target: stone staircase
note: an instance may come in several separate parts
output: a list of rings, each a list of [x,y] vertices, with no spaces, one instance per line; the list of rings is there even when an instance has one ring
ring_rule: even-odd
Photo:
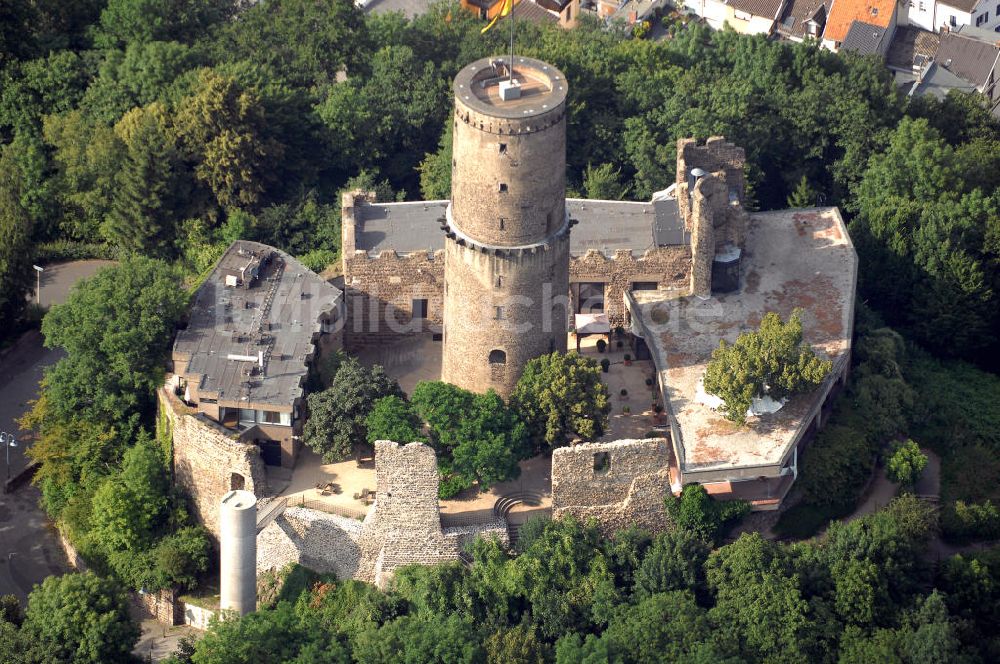
[[[515,548],[519,537],[519,531],[524,522],[512,523],[509,515],[514,508],[520,505],[537,506],[542,503],[542,495],[536,492],[528,491],[522,491],[504,495],[497,499],[493,509],[496,517],[503,520],[507,525],[511,549]]]

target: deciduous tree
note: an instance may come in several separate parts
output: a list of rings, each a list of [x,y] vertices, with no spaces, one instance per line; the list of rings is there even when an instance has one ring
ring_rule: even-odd
[[[723,399],[723,411],[726,418],[740,424],[744,423],[753,399],[768,396],[776,400],[813,388],[829,373],[833,363],[818,358],[813,351],[803,340],[801,311],[795,310],[787,322],[783,322],[775,312],[765,314],[758,330],[742,333],[732,346],[722,339],[707,367],[704,382],[705,390]]]
[[[594,361],[571,351],[567,354],[554,353],[536,358],[527,363],[511,397],[511,405],[528,427],[532,442],[537,449],[553,448],[565,445],[573,435],[586,439],[595,439],[602,435],[607,424],[610,408],[607,387],[601,382],[599,365]]]
[[[26,297],[33,284],[31,232],[32,222],[22,203],[22,191],[19,173],[13,165],[11,152],[7,148],[0,159],[0,318],[10,323],[2,336],[6,336],[14,328],[12,323],[20,318],[26,306]]]
[[[395,380],[386,375],[382,367],[377,365],[369,369],[364,367],[354,358],[346,358],[341,364],[330,387],[324,391],[311,394],[307,400],[310,415],[303,430],[303,441],[328,462],[349,457],[354,445],[367,441],[367,430],[366,421],[379,399],[388,396],[403,397],[402,392]]]
[[[28,660],[72,664],[106,664],[131,662],[131,652],[140,634],[139,628],[128,612],[128,603],[124,592],[116,582],[88,572],[83,574],[69,574],[49,577],[30,594],[22,631],[32,640],[32,656]]]

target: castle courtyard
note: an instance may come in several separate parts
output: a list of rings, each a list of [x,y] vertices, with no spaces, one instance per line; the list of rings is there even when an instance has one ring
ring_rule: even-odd
[[[371,508],[371,500],[359,497],[375,487],[375,466],[371,457],[324,464],[319,455],[304,447],[293,470],[268,467],[268,480],[272,490],[291,505],[311,508],[362,520]],[[634,357],[635,351],[625,338],[619,348],[613,334],[605,352],[598,352],[597,343],[599,336],[581,337],[579,353],[598,362],[606,358],[610,363],[608,372],[601,372],[601,378],[609,390],[611,409],[607,431],[596,442],[645,438],[653,432],[664,437],[669,435],[663,416],[657,417],[653,409],[654,403],[661,403],[655,381],[655,368],[652,361],[630,359],[627,364],[624,356]],[[551,459],[549,455],[540,455],[520,462],[521,475],[513,480],[497,484],[484,494],[475,486],[452,499],[440,501],[442,520],[446,525],[459,525],[489,521],[494,518],[494,507],[504,498],[517,497],[520,501],[510,507],[507,518],[513,523],[518,523],[539,512],[547,513],[551,505]],[[358,355],[365,365],[381,364],[408,395],[420,381],[440,379],[441,361],[441,344],[430,335],[422,335],[398,344],[368,349]],[[576,347],[576,338],[571,334],[568,339],[568,348]]]

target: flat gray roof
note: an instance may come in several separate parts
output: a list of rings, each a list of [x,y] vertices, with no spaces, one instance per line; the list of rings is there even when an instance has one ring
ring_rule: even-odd
[[[659,291],[631,291],[646,339],[667,390],[666,398],[678,428],[674,438],[681,474],[744,470],[780,464],[808,422],[806,418],[849,357],[853,321],[857,257],[838,208],[807,208],[750,214],[741,270],[741,288],[737,293],[715,294],[707,300]],[[741,332],[755,329],[767,312],[776,312],[785,320],[795,308],[802,308],[803,337],[821,357],[834,361],[834,369],[826,384],[809,393],[796,395],[776,413],[750,418],[744,427],[732,424],[699,398],[699,387],[711,356],[722,338],[732,344]],[[749,477],[761,474],[747,470]]]
[[[302,396],[302,386],[314,348],[313,336],[321,332],[323,320],[331,320],[342,299],[342,292],[284,252],[263,244],[238,240],[230,246],[196,294],[190,311],[188,327],[178,333],[174,346],[174,361],[187,361],[186,377],[201,376],[197,386],[199,397],[251,404],[268,404],[290,408],[295,400]],[[258,278],[249,287],[226,285],[226,276],[261,258]]]
[[[571,229],[570,251],[573,256],[581,256],[591,249],[598,250],[610,257],[619,249],[641,252],[656,246],[685,245],[689,239],[683,228],[676,200],[638,202],[567,199],[566,203],[570,218],[580,222]],[[405,254],[421,251],[436,251],[444,248],[445,235],[440,226],[444,219],[448,200],[418,202],[361,204],[356,209],[356,248],[374,255],[387,250]]]

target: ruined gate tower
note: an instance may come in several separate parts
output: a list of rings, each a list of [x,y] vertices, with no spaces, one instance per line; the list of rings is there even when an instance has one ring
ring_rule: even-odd
[[[512,87],[508,80],[510,57],[481,59],[463,68],[454,81],[455,98],[451,202],[446,213],[443,380],[479,393],[494,387],[503,397],[510,394],[528,360],[553,351],[566,351],[570,223],[565,203],[566,107],[567,82],[561,72],[551,65],[528,57],[515,57]]]

